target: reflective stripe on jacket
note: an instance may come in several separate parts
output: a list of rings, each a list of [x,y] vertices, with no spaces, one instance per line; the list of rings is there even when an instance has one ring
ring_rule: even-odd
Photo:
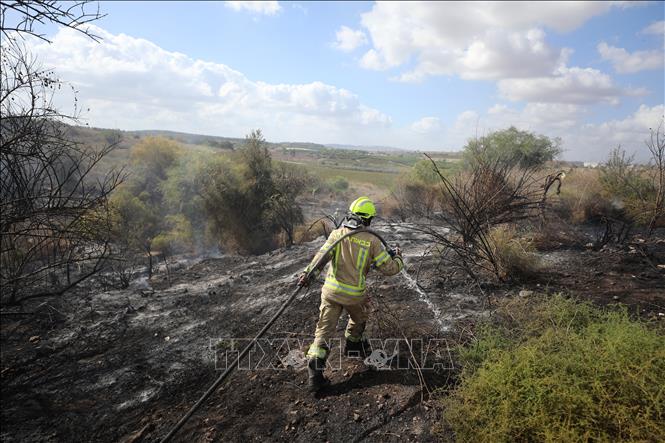
[[[331,245],[343,235],[353,230],[347,227],[341,227],[332,232],[325,243],[317,253],[305,272],[309,272],[321,256],[325,254],[324,264],[331,261],[322,290],[342,304],[354,304],[362,302],[365,289],[365,278],[371,267],[376,267],[383,275],[394,275],[401,271],[404,265],[400,257],[391,258],[387,250],[378,238],[370,233],[361,231],[342,240],[338,245],[331,249]]]

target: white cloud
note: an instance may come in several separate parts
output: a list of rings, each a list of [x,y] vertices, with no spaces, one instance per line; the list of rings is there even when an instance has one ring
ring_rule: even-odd
[[[665,20],[660,20],[662,21],[658,21],[654,22],[642,30],[641,33],[644,34],[660,35],[665,36]]]
[[[609,76],[595,69],[590,68],[566,67],[560,67],[553,76],[519,79],[506,79],[498,81],[498,86],[501,96],[512,101],[521,101],[534,102],[587,104],[604,102],[613,104],[617,104],[621,95],[635,95],[644,94],[644,90],[624,90],[615,85]]]
[[[360,61],[360,65],[366,69],[379,70],[386,70],[389,66],[377,51],[373,49],[369,49],[363,56]]]
[[[397,78],[406,81],[416,81],[432,75],[459,75],[463,78],[494,78],[527,77],[548,75],[561,64],[566,55],[565,50],[552,48],[546,43],[543,29],[548,28],[561,32],[572,31],[594,16],[605,12],[613,6],[605,2],[376,2],[371,11],[362,15],[361,23],[370,34],[373,46],[361,60],[361,66],[370,69],[394,68],[409,64],[415,64],[415,68],[401,74]]]
[[[350,52],[367,43],[367,38],[364,32],[360,30],[354,30],[346,26],[341,26],[339,30],[336,33],[336,40],[333,44],[333,47],[342,51]]]
[[[288,140],[333,141],[356,131],[368,137],[372,132],[391,126],[391,120],[389,116],[360,102],[359,97],[350,91],[320,82],[301,84],[273,84],[249,79],[242,73],[222,64],[193,59],[183,54],[167,51],[149,41],[121,34],[115,35],[95,27],[94,32],[103,38],[100,44],[68,29],[62,29],[54,36],[52,45],[33,40],[29,41],[38,58],[79,89],[83,107],[90,107],[91,111],[86,117],[96,126],[130,129],[145,129],[156,128],[241,137],[251,129],[261,127],[271,140]]]
[[[567,51],[561,50],[554,50],[547,45],[544,40],[545,35],[542,30],[534,28],[523,32],[507,32],[503,30],[490,30],[485,32],[482,38],[474,41],[465,50],[443,51],[433,48],[422,51],[425,61],[421,61],[414,69],[400,75],[398,79],[404,81],[419,81],[429,76],[438,75],[451,75],[456,74],[465,79],[493,79],[509,77],[516,78],[529,77],[549,74],[557,65],[561,64],[567,55]],[[528,63],[523,62],[528,59]]]
[[[491,129],[500,129],[511,126],[515,126],[522,129],[529,130],[536,128],[541,131],[548,132],[556,132],[559,130],[568,130],[579,125],[581,117],[585,114],[585,107],[573,104],[549,103],[530,103],[524,106],[522,110],[517,110],[502,104],[497,104],[489,108],[487,112],[487,116],[485,124],[489,124]]]
[[[442,128],[442,124],[440,119],[436,117],[424,117],[411,124],[410,128],[417,133],[426,134],[440,131]]]
[[[662,68],[665,63],[665,54],[662,49],[656,50],[646,50],[630,53],[624,49],[607,45],[605,42],[601,42],[597,47],[599,53],[603,59],[611,62],[616,72],[624,74],[627,73],[633,73],[645,70],[649,70]]]
[[[663,120],[665,113],[665,106],[661,104],[652,107],[642,105],[632,114],[623,119],[618,119],[596,124],[581,125],[574,134],[570,135],[567,145],[570,157],[584,157],[594,161],[601,161],[606,159],[609,151],[619,145],[628,152],[635,154],[637,161],[645,162],[649,160],[649,153],[644,141],[648,138],[650,128],[655,128]]]
[[[477,112],[470,110],[466,110],[459,114],[455,120],[454,124],[454,128],[459,131],[460,130],[473,130],[478,128],[479,121],[480,117]]]
[[[225,6],[236,11],[246,10],[252,13],[270,15],[275,15],[282,9],[278,1],[225,1]]]

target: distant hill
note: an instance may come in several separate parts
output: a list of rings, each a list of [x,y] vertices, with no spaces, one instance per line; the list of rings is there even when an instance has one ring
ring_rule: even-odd
[[[142,138],[152,136],[160,136],[173,139],[184,144],[206,146],[219,149],[238,149],[244,142],[244,138],[227,137],[197,134],[165,130],[146,130],[126,131],[114,129],[78,126],[72,126],[72,133],[79,141],[100,143],[106,141],[110,141],[119,136],[122,142],[120,149],[130,147]],[[290,149],[300,150],[323,151],[333,149],[351,151],[404,154],[417,152],[415,151],[388,146],[376,145],[326,144],[306,142],[291,142],[287,141],[273,142],[267,141],[268,147],[275,150]],[[436,151],[433,155],[448,157],[459,157],[459,152]]]
[[[407,150],[399,148],[387,146],[371,145],[368,146],[362,145],[332,144],[325,144],[326,147],[335,149],[356,150],[376,152],[408,152]]]
[[[153,136],[159,136],[172,139],[184,144],[206,146],[219,149],[228,149],[233,150],[239,148],[244,142],[244,138],[227,137],[197,134],[165,130],[144,130],[126,131],[113,129],[79,126],[72,126],[70,130],[75,139],[82,142],[99,144],[105,142],[111,142],[119,137],[121,141],[120,149],[130,147],[142,138]],[[322,150],[326,149],[326,145],[306,142],[268,142],[267,142],[269,149],[295,149]]]
[[[307,163],[311,169],[313,165],[330,170],[344,171],[371,170],[393,174],[410,167],[417,161],[423,159],[422,152],[400,149],[394,147],[333,144],[321,144],[305,142],[266,142],[276,160],[301,163]],[[227,137],[206,135],[164,130],[143,130],[129,131],[81,126],[69,126],[69,133],[74,140],[92,146],[104,146],[116,142],[118,147],[102,161],[103,168],[126,165],[129,159],[129,150],[142,139],[153,136],[165,137],[181,143],[186,149],[225,152],[231,152],[240,148],[245,142],[244,138]],[[455,161],[461,158],[461,152],[427,151],[434,159],[446,159]]]

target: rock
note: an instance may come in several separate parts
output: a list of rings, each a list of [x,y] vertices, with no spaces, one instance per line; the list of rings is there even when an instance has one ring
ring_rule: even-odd
[[[521,290],[519,293],[519,297],[529,297],[533,295],[534,291],[528,290]]]
[[[163,339],[166,341],[170,341],[170,336],[167,336]]]
[[[353,420],[357,422],[361,421],[361,417],[358,413],[354,413],[353,416]]]

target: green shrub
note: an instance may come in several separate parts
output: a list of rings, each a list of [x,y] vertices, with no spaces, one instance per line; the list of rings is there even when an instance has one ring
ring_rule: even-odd
[[[348,181],[345,177],[341,176],[335,176],[331,181],[331,185],[334,190],[338,192],[343,192],[349,189],[349,183]]]
[[[630,320],[626,311],[604,311],[557,296],[546,302],[520,302],[498,314],[493,324],[480,329],[476,339],[470,344],[460,349],[459,356],[464,367],[459,386],[443,399],[444,413],[443,429],[450,428],[459,441],[665,441],[665,346],[662,334],[639,321]]]
[[[414,164],[407,176],[409,181],[429,185],[439,184],[441,180],[432,163],[429,159],[421,159]],[[440,172],[446,176],[450,176],[456,173],[460,168],[460,162],[447,161],[445,160],[436,160],[436,166]]]
[[[463,157],[466,164],[471,165],[478,162],[489,163],[497,162],[507,166],[518,166],[525,169],[536,169],[542,167],[545,163],[554,159],[561,153],[561,141],[557,139],[551,139],[546,136],[519,130],[513,127],[503,130],[493,132],[478,139],[469,140],[463,151]]]

